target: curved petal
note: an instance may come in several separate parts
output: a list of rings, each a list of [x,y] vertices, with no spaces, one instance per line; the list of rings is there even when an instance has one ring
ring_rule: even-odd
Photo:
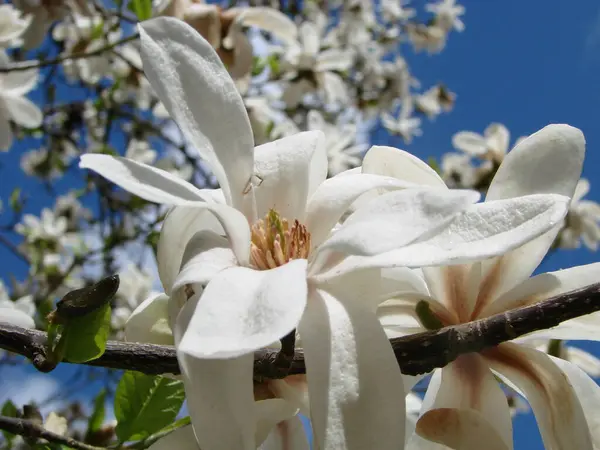
[[[567,377],[571,385],[575,391],[585,415],[593,442],[594,449],[600,448],[600,416],[597,414],[600,409],[600,388],[595,381],[576,365],[562,359],[550,356],[551,360],[558,366]]]
[[[405,151],[391,147],[383,146],[374,146],[369,149],[365,155],[362,166],[362,172],[388,176],[415,184],[421,186],[429,186],[434,187],[447,188],[446,185],[439,175],[425,162],[413,155]]]
[[[498,450],[512,449],[512,421],[506,396],[483,359],[475,353],[461,356],[440,371],[441,377],[439,385],[429,385],[423,405],[423,413],[417,422],[416,431],[423,438],[446,445],[454,449],[475,450],[485,441],[487,448]]]
[[[294,260],[273,270],[259,271],[243,267],[236,267],[224,270],[215,276],[205,289],[191,319],[190,324],[179,346],[180,350],[199,358],[230,358],[249,353],[277,341],[294,329],[300,320],[306,304],[307,291],[306,278],[306,260]],[[180,283],[176,280],[175,289]]]
[[[600,262],[588,265],[578,266],[563,270],[538,275],[528,279],[499,298],[483,310],[482,317],[486,317],[491,315],[534,304],[560,294],[585,287],[598,282],[600,271]],[[587,334],[583,334],[586,327],[585,322],[591,323],[590,318],[597,314],[591,314],[567,321],[551,329],[539,332],[550,335],[557,331],[556,339],[586,339]],[[575,334],[573,338],[564,337],[563,331],[571,330],[575,331],[581,326],[579,337]],[[596,332],[600,332],[600,321]]]
[[[1,75],[2,83],[2,89],[4,93],[15,97],[25,95],[36,87],[39,77],[39,71],[35,68],[34,70],[18,71],[6,73]]]
[[[552,195],[533,195],[514,199],[480,203],[471,206],[437,234],[427,235],[401,248],[370,257],[356,256],[348,256],[326,273],[321,272],[317,278],[324,279],[365,268],[416,267],[435,265],[458,264],[496,256],[519,246],[546,231],[560,221],[566,212],[568,201],[567,197]],[[313,266],[315,271],[324,267],[322,262]]]
[[[21,311],[17,309],[11,308],[0,308],[0,323],[17,326],[25,328],[35,328],[35,323],[33,318]]]
[[[550,193],[572,197],[581,174],[585,152],[585,140],[583,134],[579,129],[566,125],[549,125],[525,139],[507,154],[494,177],[487,193],[486,200],[495,200],[512,198],[526,195]]]
[[[207,209],[182,206],[176,206],[169,211],[163,222],[157,246],[157,260],[159,276],[164,290],[169,296],[176,277],[180,270],[183,255],[190,239],[197,233],[203,230],[209,230],[219,234],[224,234],[223,228],[213,214]]]
[[[385,176],[365,174],[347,174],[343,171],[341,175],[335,176],[324,181],[309,199],[306,210],[305,224],[311,235],[311,242],[314,248],[318,247],[329,235],[332,229],[357,198],[370,191],[375,190],[381,193],[391,190],[412,187],[412,183],[406,182]]]
[[[169,314],[168,309],[169,297],[164,294],[160,294],[147,299],[136,308],[129,317],[125,325],[125,335],[128,342],[150,343],[164,345],[174,345],[174,339],[169,323]]]
[[[561,369],[544,353],[511,343],[504,343],[495,348],[482,352],[491,368],[512,382],[525,395],[533,410],[546,448],[566,450],[575,449],[592,449],[591,438],[580,402],[573,387]]]
[[[175,449],[182,450],[200,450],[195,436],[193,427],[190,424],[177,429],[157,441],[148,448],[148,450],[171,450]]]
[[[190,300],[185,304],[177,318],[174,333],[177,350],[177,356],[184,383],[188,409],[200,450],[206,448],[221,450],[239,449],[244,450],[256,450],[255,439],[256,419],[254,410],[253,371],[253,355],[251,354],[225,360],[215,360],[199,359],[182,351],[180,339],[187,333],[197,302]]]
[[[318,72],[331,71],[344,71],[349,69],[353,63],[353,52],[351,51],[331,48],[318,53],[317,62],[314,70]]]
[[[261,218],[274,208],[281,216],[291,220],[296,219],[303,222],[313,165],[319,165],[322,178],[313,182],[322,182],[326,179],[327,156],[324,146],[324,137],[322,132],[318,131],[301,133],[258,146],[255,150],[256,176],[261,180],[254,188],[258,217]]]
[[[595,356],[594,355],[579,348],[571,346],[566,346],[564,350],[565,351],[565,355],[564,359],[577,366],[591,377],[597,378],[600,377],[600,359]]]
[[[310,450],[310,446],[304,426],[301,420],[298,416],[294,416],[294,417],[279,423],[259,448],[259,450]]]
[[[488,151],[484,137],[477,133],[468,131],[463,131],[455,134],[452,138],[452,144],[456,149],[473,156],[480,156],[486,153]]]
[[[303,343],[309,388],[310,404],[315,447],[323,450],[342,449],[354,450],[375,448],[379,450],[395,449],[404,442],[405,408],[405,395],[402,376],[389,342],[374,313],[357,302],[349,302],[345,305],[324,291],[317,290],[311,293],[304,316],[298,328]]]
[[[257,421],[256,434],[256,444],[261,445],[272,431],[276,431],[274,429],[278,424],[295,416],[299,409],[292,404],[282,399],[274,398],[273,399],[259,400],[255,402],[255,408]]]
[[[243,102],[231,78],[211,45],[190,26],[174,18],[161,17],[147,21],[139,26],[141,41],[141,55],[145,73],[157,95],[188,140],[209,163],[226,197],[232,205],[246,212],[247,206],[244,197],[253,172],[253,134]]]
[[[435,234],[441,229],[451,223],[460,213],[479,199],[479,194],[474,191],[430,189],[406,189],[384,194],[374,199],[353,213],[331,237],[321,245],[315,258],[324,252],[336,251],[344,254],[366,256],[375,255],[402,247],[425,235]]]
[[[485,129],[484,134],[488,146],[499,155],[504,155],[508,150],[510,139],[510,133],[506,126],[500,123],[492,123]]]
[[[185,204],[191,202],[211,201],[211,198],[191,184],[175,175],[163,170],[125,158],[101,154],[89,154],[81,155],[79,167],[83,169],[90,169],[129,192],[151,202],[172,205]]]
[[[274,8],[262,7],[253,7],[249,8],[243,8],[242,12],[237,16],[236,21],[241,23],[245,26],[254,26],[270,33],[285,44],[290,44],[295,43],[298,37],[298,30],[295,23],[284,14]]]
[[[43,118],[42,112],[38,106],[28,99],[24,97],[5,96],[4,101],[10,115],[14,122],[23,127],[28,128],[37,128],[42,124]]]

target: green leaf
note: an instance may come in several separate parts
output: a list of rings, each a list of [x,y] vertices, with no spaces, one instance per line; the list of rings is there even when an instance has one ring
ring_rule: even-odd
[[[131,0],[127,8],[134,13],[135,13],[139,20],[141,21],[149,19],[152,17],[152,0]]]
[[[159,431],[140,441],[134,444],[129,445],[128,448],[133,449],[146,449],[150,447],[153,443],[171,433],[177,429],[191,424],[191,420],[190,416],[186,416],[170,424],[163,428]]]
[[[184,390],[182,382],[159,376],[150,376],[137,372],[128,371],[123,376],[118,385],[115,396],[115,416],[117,420],[116,433],[120,442],[144,439],[152,434],[157,432],[174,421],[184,401]]]
[[[19,188],[15,188],[12,192],[9,199],[9,204],[12,209],[16,212],[20,212],[21,208],[22,210],[21,189]]]
[[[429,157],[427,161],[428,165],[439,175],[441,175],[442,174],[441,169],[435,158],[431,157]]]
[[[17,417],[18,412],[17,408],[11,400],[7,400],[2,407],[0,412],[2,416],[11,417]],[[15,435],[6,431],[2,430],[5,440],[10,444],[14,438]]]
[[[81,363],[99,358],[104,353],[106,344],[110,330],[111,309],[109,304],[105,304],[104,306],[82,317],[72,320],[65,324],[61,339],[64,343],[63,355],[66,360],[75,363]]]
[[[102,389],[99,393],[94,400],[94,408],[92,413],[88,420],[88,425],[87,429],[86,436],[88,436],[93,433],[101,429],[104,422],[105,416],[105,408],[106,390]]]

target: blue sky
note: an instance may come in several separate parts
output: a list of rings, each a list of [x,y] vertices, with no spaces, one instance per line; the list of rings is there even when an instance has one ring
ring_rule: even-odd
[[[408,146],[393,140],[384,143],[406,149],[425,159],[451,150],[451,135],[460,130],[482,131],[491,121],[503,122],[511,130],[512,139],[531,133],[550,123],[567,123],[582,129],[586,136],[587,152],[584,174],[592,183],[590,198],[600,201],[600,152],[600,116],[598,112],[600,103],[600,3],[596,0],[580,0],[576,3],[556,0],[462,0],[467,10],[465,17],[466,29],[463,33],[452,33],[446,51],[432,57],[407,55],[415,75],[427,86],[442,81],[458,95],[454,111],[424,125],[424,135]],[[14,186],[20,186],[32,196],[32,212],[52,202],[38,182],[26,180],[9,169],[16,166],[28,142],[13,147],[9,154],[0,154],[0,196],[5,202]],[[533,415],[519,416],[515,424],[515,450],[537,450],[542,448]],[[599,261],[599,254],[583,250],[556,253],[543,263],[539,271],[548,271]],[[10,273],[23,274],[26,266],[0,248],[0,273],[5,280]],[[20,380],[13,369],[0,368],[0,385],[5,393]],[[583,346],[599,354],[599,346],[587,344]],[[67,379],[64,369],[58,374],[46,376]],[[55,389],[56,385],[49,382],[47,390]]]

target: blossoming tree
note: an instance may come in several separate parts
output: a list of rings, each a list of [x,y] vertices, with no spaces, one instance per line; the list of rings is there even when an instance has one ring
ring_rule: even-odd
[[[513,449],[512,417],[527,403],[533,409],[546,449],[600,448],[596,410],[600,405],[600,389],[591,378],[600,374],[599,360],[563,340],[597,340],[600,309],[600,265],[594,264],[531,276],[548,252],[581,245],[596,251],[600,235],[600,205],[583,199],[591,185],[581,177],[586,148],[580,129],[554,123],[512,145],[507,127],[493,122],[483,133],[459,131],[451,142],[458,151],[428,164],[401,149],[369,145],[371,132],[382,128],[408,142],[421,136],[421,123],[451,110],[457,96],[442,84],[422,87],[401,54],[408,48],[433,54],[443,50],[451,31],[463,31],[465,8],[452,0],[431,2],[421,12],[402,1],[262,2],[219,4],[193,0],[91,2],[22,0],[0,5],[0,148],[9,154],[19,151],[22,171],[38,181],[39,193],[15,187],[3,208],[0,245],[27,269],[4,273],[0,293],[0,364],[27,364],[44,373],[66,362],[84,383],[90,381],[80,367],[99,366],[106,385],[86,412],[64,403],[60,409],[43,415],[39,404],[2,404],[0,422],[5,448],[266,449],[479,449],[484,444],[498,450]],[[105,400],[114,406],[115,421],[105,421]]]

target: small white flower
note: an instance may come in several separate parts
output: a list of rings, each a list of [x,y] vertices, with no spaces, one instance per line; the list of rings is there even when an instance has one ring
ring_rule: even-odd
[[[441,175],[449,188],[473,188],[477,181],[477,168],[473,166],[471,158],[469,155],[458,153],[447,153],[443,155],[441,162]]]
[[[436,85],[425,92],[414,97],[414,102],[416,109],[426,115],[428,118],[433,119],[443,111],[450,111],[454,104],[455,94],[449,91],[441,85]]]
[[[26,237],[27,241],[31,243],[41,240],[56,242],[60,241],[64,236],[67,229],[67,220],[63,217],[59,217],[50,209],[44,208],[41,213],[40,217],[30,214],[25,214],[21,222],[14,227],[16,231]]]
[[[590,185],[588,179],[582,178],[578,183],[577,188],[573,197],[565,223],[565,228],[563,229],[559,238],[559,246],[565,248],[579,248],[581,240],[587,248],[593,251],[597,251],[600,240],[600,206],[596,201],[582,199],[590,190]]]
[[[465,12],[464,6],[456,4],[456,0],[441,0],[440,2],[432,4],[431,3],[426,5],[426,10],[431,13],[435,14],[435,24],[449,31],[453,28],[461,33],[466,27],[460,18]]]
[[[421,124],[421,119],[417,117],[413,117],[413,102],[411,98],[407,98],[403,100],[401,109],[397,119],[387,113],[382,113],[382,125],[392,134],[400,135],[406,143],[412,143],[413,137],[422,135]]]
[[[469,131],[462,131],[455,134],[452,139],[453,146],[457,149],[471,156],[477,157],[493,161],[497,164],[501,163],[509,149],[510,138],[510,134],[508,130],[503,124],[497,123],[491,123],[485,130],[483,135]]]
[[[126,158],[134,160],[141,163],[146,164],[152,165],[155,163],[157,156],[156,150],[152,149],[149,142],[146,140],[140,140],[135,138],[131,138],[127,147],[125,155]]]
[[[8,48],[20,45],[20,36],[28,26],[31,19],[30,17],[23,17],[21,13],[10,4],[2,4],[0,7],[0,47]]]

